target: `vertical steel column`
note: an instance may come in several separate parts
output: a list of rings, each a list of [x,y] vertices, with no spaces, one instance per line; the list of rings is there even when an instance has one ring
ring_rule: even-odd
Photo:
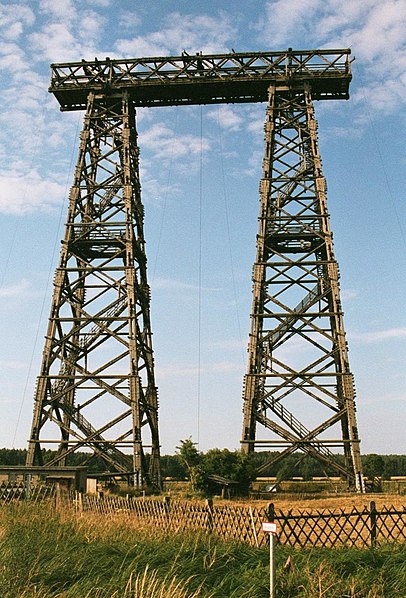
[[[364,490],[358,433],[355,412],[355,394],[352,374],[350,373],[340,297],[338,265],[335,260],[326,199],[326,186],[322,171],[318,146],[317,131],[310,86],[305,83],[300,90],[270,86],[265,128],[265,150],[260,188],[260,207],[256,262],[253,269],[253,298],[247,372],[244,384],[242,450],[248,453],[258,447],[284,446],[284,450],[262,469],[296,451],[301,451],[317,459],[343,477],[360,492]],[[342,446],[345,464],[338,462],[330,446]],[[266,438],[257,438],[257,423],[267,430]],[[326,432],[331,430],[335,438],[326,438]]]
[[[150,292],[148,287],[144,236],[135,111],[125,92],[116,94],[93,93],[89,94],[73,186],[71,190],[68,214],[59,263],[55,277],[53,297],[40,374],[36,388],[34,412],[27,459],[27,465],[42,464],[41,447],[58,448],[58,454],[48,465],[65,465],[73,453],[84,450],[84,462],[99,456],[110,471],[132,475],[135,487],[150,485],[161,488],[159,457],[158,402],[155,383],[150,316]],[[150,448],[148,459],[144,450]]]

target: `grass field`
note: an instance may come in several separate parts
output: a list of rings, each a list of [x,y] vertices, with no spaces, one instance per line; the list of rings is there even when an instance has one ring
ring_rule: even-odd
[[[333,495],[320,497],[316,495],[297,496],[291,495],[285,495],[276,493],[271,495],[268,500],[257,500],[254,502],[250,501],[249,504],[255,504],[255,506],[266,506],[270,501],[274,504],[276,508],[285,511],[291,510],[293,511],[310,509],[314,510],[321,509],[341,509],[350,510],[354,507],[361,511],[365,505],[369,505],[371,501],[375,502],[378,509],[384,506],[392,506],[401,509],[406,505],[406,496],[394,494],[370,493],[372,494],[347,494]],[[232,503],[238,504],[236,500]],[[247,504],[242,501],[241,504]]]
[[[268,550],[232,543],[221,542],[210,536],[188,535],[167,535],[162,532],[133,526],[124,517],[106,518],[88,515],[78,518],[67,513],[57,514],[45,505],[35,506],[21,504],[4,508],[0,513],[0,579],[3,598],[203,598],[265,598],[269,596],[268,581]],[[322,598],[406,598],[406,548],[400,544],[368,550],[345,549],[325,550],[310,550],[276,547],[277,577],[277,598],[295,597]],[[290,555],[293,563],[287,571],[283,566]]]

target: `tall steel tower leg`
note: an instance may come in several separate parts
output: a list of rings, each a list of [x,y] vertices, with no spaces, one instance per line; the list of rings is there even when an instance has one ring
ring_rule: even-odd
[[[40,374],[37,383],[32,429],[29,441],[27,465],[42,464],[41,447],[58,448],[58,454],[48,465],[64,465],[75,451],[85,451],[87,461],[95,456],[103,459],[109,471],[131,475],[136,487],[147,485],[161,486],[159,458],[158,407],[150,324],[150,294],[147,277],[142,205],[138,163],[139,157],[134,109],[125,92],[109,95],[90,92],[73,186],[71,190],[69,208],[59,265],[56,272],[53,297]]]
[[[259,447],[282,446],[284,450],[263,468],[299,450],[317,459],[343,477],[360,492],[364,491],[359,441],[355,411],[355,395],[353,379],[349,366],[340,296],[338,264],[335,260],[326,199],[326,185],[322,173],[313,105],[310,88],[306,83],[302,89],[294,92],[271,85],[265,127],[265,151],[260,189],[260,207],[256,262],[253,271],[253,299],[247,373],[244,386],[242,449],[248,453]],[[334,446],[343,447],[344,463],[339,463],[330,449]],[[266,438],[257,438],[257,424],[266,430]]]

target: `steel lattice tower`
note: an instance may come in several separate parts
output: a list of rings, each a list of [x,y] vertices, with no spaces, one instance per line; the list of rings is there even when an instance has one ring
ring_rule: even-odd
[[[265,129],[265,150],[263,164],[263,175],[260,186],[260,207],[256,262],[253,271],[253,298],[248,369],[245,379],[242,448],[249,453],[256,446],[287,446],[278,456],[270,460],[262,469],[298,450],[316,458],[342,476],[359,491],[363,490],[362,468],[355,411],[354,381],[349,366],[340,296],[338,264],[335,259],[326,200],[326,184],[322,172],[310,83],[305,82],[300,89],[287,90],[275,85],[270,86]],[[339,464],[330,450],[330,446],[343,446],[345,465]],[[256,438],[257,423],[269,432],[266,440]],[[332,429],[335,435],[334,440],[321,435]]]
[[[54,292],[40,375],[37,383],[34,415],[28,453],[28,464],[41,464],[40,435],[45,440],[46,428],[54,428],[60,435],[58,454],[49,465],[65,465],[69,454],[90,446],[93,454],[101,457],[112,471],[132,474],[137,488],[145,482],[160,487],[158,416],[157,390],[155,384],[149,308],[150,293],[147,281],[143,226],[143,206],[141,202],[135,112],[126,92],[114,97],[92,93],[88,95],[86,112],[74,182],[71,191],[65,235],[54,283]],[[142,427],[149,428],[151,455],[147,467],[142,438]],[[124,451],[125,446],[131,448],[131,456]]]
[[[334,259],[312,100],[347,99],[351,76],[349,50],[284,51],[280,52],[242,53],[145,58],[78,62],[52,65],[51,90],[64,110],[86,110],[59,264],[55,277],[53,297],[40,374],[37,383],[27,465],[42,464],[41,447],[58,447],[57,455],[48,465],[66,465],[72,452],[87,450],[88,458],[101,457],[110,471],[129,474],[137,488],[148,483],[160,487],[158,408],[151,337],[150,296],[147,278],[135,111],[135,107],[268,101],[264,167],[261,185],[261,211],[254,279],[254,295],[248,369],[245,383],[242,449],[250,453],[257,445],[270,446],[271,441],[257,439],[256,428],[259,423],[288,446],[280,457],[298,450],[312,454],[362,489],[362,475],[355,412],[353,379],[349,369],[338,287],[338,268]],[[306,425],[293,410],[310,404],[326,409],[328,416]],[[282,355],[297,339],[313,351],[311,357],[303,364]],[[345,466],[337,466],[328,443],[344,446]],[[341,429],[338,441],[322,440],[321,435],[337,424]]]

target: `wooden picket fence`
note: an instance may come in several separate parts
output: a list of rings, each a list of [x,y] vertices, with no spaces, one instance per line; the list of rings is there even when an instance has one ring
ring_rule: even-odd
[[[46,485],[41,483],[33,484],[28,484],[25,482],[22,481],[18,482],[4,482],[0,483],[0,506],[18,501],[22,501],[29,500],[34,503],[44,501],[42,500],[52,498],[55,494],[56,488],[54,484],[50,485]]]
[[[0,483],[0,506],[19,501],[28,500],[35,503],[52,500],[52,504],[64,508],[71,508],[80,513],[89,512],[105,516],[124,516],[137,525],[156,527],[173,533],[189,530],[204,533],[212,533],[224,539],[239,541],[255,546],[265,546],[268,541],[268,535],[262,531],[262,522],[273,521],[277,524],[277,542],[284,545],[329,547],[346,546],[371,547],[393,542],[406,542],[406,507],[398,508],[391,506],[377,509],[375,503],[371,502],[361,510],[355,509],[290,510],[284,511],[278,509],[271,503],[264,507],[215,504],[210,499],[204,502],[175,500],[168,497],[160,498],[141,498],[110,496],[99,497],[94,495],[62,492],[55,486],[38,485],[29,487],[24,483]]]
[[[147,498],[98,497],[90,495],[77,494],[69,501],[79,513],[92,512],[106,516],[125,515],[131,521],[140,525],[152,526],[175,533],[186,530],[192,530],[214,534],[224,539],[230,539],[256,546],[264,546],[268,541],[268,535],[262,531],[262,522],[273,521],[277,524],[277,543],[285,545],[306,547],[313,546],[326,547],[349,546],[367,547],[380,545],[391,542],[404,542],[406,538],[406,508],[398,509],[391,506],[377,509],[373,501],[361,510],[354,508],[350,510],[336,509],[282,511],[270,503],[267,508],[262,508],[247,506],[215,505],[211,499],[204,502],[194,502],[173,500],[167,497],[159,499]]]

